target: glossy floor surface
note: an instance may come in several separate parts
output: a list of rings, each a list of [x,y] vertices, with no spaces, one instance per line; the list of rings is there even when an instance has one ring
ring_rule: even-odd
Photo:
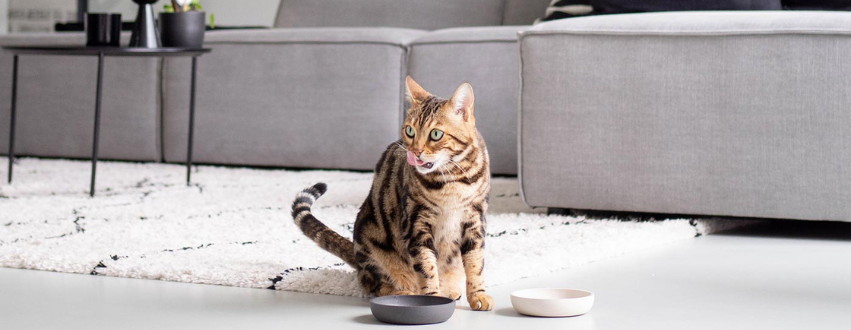
[[[497,306],[492,312],[473,312],[460,301],[453,317],[447,322],[425,327],[436,329],[824,329],[848,329],[851,324],[851,223],[833,223],[776,221],[764,226],[688,240],[538,277],[496,287],[490,290]],[[393,327],[378,322],[371,316],[367,300],[358,298],[93,276],[0,268],[0,329],[344,329]],[[519,315],[510,306],[510,292],[533,287],[570,287],[594,291],[597,301],[589,314],[571,318],[536,318]]]

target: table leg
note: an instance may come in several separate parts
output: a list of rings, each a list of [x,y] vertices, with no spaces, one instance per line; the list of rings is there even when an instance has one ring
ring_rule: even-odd
[[[90,196],[93,197],[95,193],[96,167],[97,163],[100,121],[100,117],[102,94],[104,53],[100,52],[98,59],[97,84],[96,93],[95,115],[94,130],[92,157],[91,181],[90,188]]]
[[[15,128],[16,122],[16,103],[17,89],[18,67],[18,55],[14,55],[13,66],[13,78],[12,85],[10,126],[10,132],[8,154],[8,183],[12,182],[13,175],[14,151]]]
[[[188,145],[186,165],[187,169],[186,180],[188,186],[190,186],[193,145],[194,124],[195,116],[195,103],[196,81],[196,77],[197,57],[192,57],[191,72],[190,110],[188,134]]]

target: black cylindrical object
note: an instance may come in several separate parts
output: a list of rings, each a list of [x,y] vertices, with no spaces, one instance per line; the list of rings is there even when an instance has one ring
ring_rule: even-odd
[[[139,5],[136,19],[130,42],[129,47],[150,48],[160,48],[160,42],[154,18],[154,13],[151,5],[159,0],[132,0]]]
[[[163,47],[192,48],[202,48],[203,46],[205,27],[205,13],[198,11],[187,11],[189,12],[171,13],[160,13],[160,27]]]
[[[85,28],[87,40],[86,46],[111,46],[116,47],[120,46],[121,20],[121,14],[91,13],[86,13]]]

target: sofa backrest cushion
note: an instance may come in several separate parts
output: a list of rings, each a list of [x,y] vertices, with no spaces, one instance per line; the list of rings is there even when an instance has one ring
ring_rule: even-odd
[[[432,30],[455,27],[474,26],[493,26],[502,24],[505,0],[343,0],[281,0],[274,27],[284,28],[297,27],[391,27]]]
[[[533,24],[536,20],[544,17],[547,9],[552,0],[505,0],[504,9],[503,25],[528,25]]]

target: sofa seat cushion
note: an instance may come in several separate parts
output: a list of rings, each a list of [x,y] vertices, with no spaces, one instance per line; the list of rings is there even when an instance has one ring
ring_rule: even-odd
[[[463,82],[468,82],[472,85],[475,96],[475,114],[477,126],[487,143],[491,160],[491,171],[496,174],[516,174],[517,162],[517,116],[519,109],[519,48],[517,42],[517,33],[529,27],[511,26],[499,27],[459,28],[434,31],[414,40],[411,45],[411,53],[409,59],[409,74],[428,91],[442,97],[449,97]]]

